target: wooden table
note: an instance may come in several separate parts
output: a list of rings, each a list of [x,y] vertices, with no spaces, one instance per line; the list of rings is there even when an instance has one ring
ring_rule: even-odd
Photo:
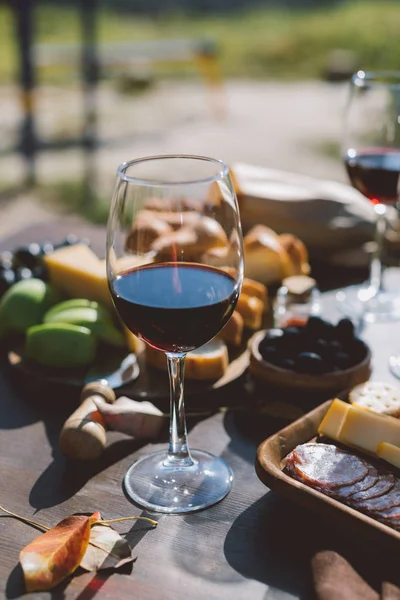
[[[376,585],[384,576],[395,581],[397,566],[381,548],[375,548],[288,502],[267,489],[257,478],[253,467],[257,444],[274,429],[274,422],[244,412],[228,412],[215,414],[191,425],[189,440],[191,446],[206,449],[224,458],[232,467],[234,474],[233,489],[226,499],[208,510],[188,516],[156,516],[159,524],[156,530],[150,530],[142,523],[117,525],[119,531],[126,532],[138,561],[134,565],[116,573],[79,573],[52,592],[31,594],[31,598],[90,600],[134,598],[138,600],[272,600],[311,597],[310,557],[320,548],[336,549],[349,559],[368,581]],[[50,526],[72,513],[100,510],[105,519],[143,513],[124,496],[121,485],[124,474],[136,456],[164,447],[164,442],[141,447],[138,443],[120,434],[110,433],[110,446],[101,459],[89,464],[68,465],[57,449],[59,429],[70,410],[54,396],[51,408],[43,408],[13,388],[4,373],[0,373],[0,505]],[[24,585],[18,561],[19,550],[37,535],[37,530],[3,515],[0,519],[0,597],[10,599],[24,596]],[[56,240],[70,232],[83,233],[92,239],[94,249],[101,253],[104,246],[104,229],[81,225],[79,221],[61,220],[53,224],[29,229],[0,244],[0,251],[31,241]],[[367,327],[363,335],[373,350],[374,378],[393,381],[386,365],[390,352],[400,351],[400,323]],[[334,317],[333,292],[325,294],[325,305],[330,316]],[[236,393],[246,393],[239,388]]]

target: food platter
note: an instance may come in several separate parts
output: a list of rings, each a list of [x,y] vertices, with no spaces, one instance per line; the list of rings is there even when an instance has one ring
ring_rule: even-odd
[[[312,441],[316,439],[318,428],[333,401],[329,400],[322,404],[261,443],[258,449],[255,466],[258,477],[267,487],[278,492],[290,500],[324,517],[328,520],[340,523],[355,535],[362,535],[374,542],[398,550],[400,541],[400,533],[368,516],[292,478],[284,472],[285,458],[296,446]]]

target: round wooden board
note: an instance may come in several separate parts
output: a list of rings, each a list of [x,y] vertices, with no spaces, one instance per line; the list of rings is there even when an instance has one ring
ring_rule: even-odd
[[[64,401],[76,406],[79,401],[79,392],[86,383],[99,379],[108,379],[109,375],[127,359],[126,355],[116,353],[112,359],[102,357],[96,368],[56,369],[42,367],[24,359],[20,342],[16,341],[11,346],[6,355],[8,369],[14,382],[33,396],[35,400],[41,400],[46,404],[46,397],[54,393],[62,394]],[[185,379],[186,414],[198,414],[209,413],[224,405],[231,406],[240,404],[242,395],[229,393],[233,384],[237,383],[244,375],[249,365],[249,353],[244,347],[232,357],[227,370],[221,378],[215,381],[206,380],[202,381]],[[136,400],[146,400],[151,402],[167,414],[169,413],[169,385],[167,373],[147,365],[142,351],[126,371],[123,384],[113,386],[118,396],[125,395]],[[127,355],[134,359],[134,355]]]

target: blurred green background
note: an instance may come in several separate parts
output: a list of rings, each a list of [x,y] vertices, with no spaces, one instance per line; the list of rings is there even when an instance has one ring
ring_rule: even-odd
[[[400,6],[398,0],[355,0],[341,3],[324,3],[323,7],[305,8],[280,8],[269,5],[264,8],[241,8],[220,10],[215,14],[187,11],[162,13],[152,17],[102,6],[98,18],[98,32],[99,42],[150,40],[175,37],[210,37],[218,43],[223,74],[228,77],[296,79],[323,77],[333,49],[351,50],[357,63],[368,69],[398,69],[400,64]],[[74,7],[47,5],[39,2],[36,11],[36,42],[80,42],[79,14]],[[0,82],[9,81],[15,77],[16,64],[15,41],[9,7],[2,5],[0,9]],[[186,72],[182,66],[160,65],[160,73],[183,76]],[[58,74],[47,72],[46,78],[54,79]]]

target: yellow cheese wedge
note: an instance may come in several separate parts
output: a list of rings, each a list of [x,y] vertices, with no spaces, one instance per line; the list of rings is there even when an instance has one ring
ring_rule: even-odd
[[[203,346],[187,354],[185,368],[185,378],[189,379],[204,380],[216,380],[223,376],[228,366],[229,360],[227,348],[225,344],[220,340],[215,338]],[[145,354],[147,363],[152,366],[163,370],[167,370],[167,360],[165,354],[146,345]]]
[[[104,262],[101,262],[92,250],[82,243],[77,245],[61,248],[44,257],[44,261],[49,273],[51,283],[63,291],[70,297],[86,298],[90,300],[95,300],[109,306],[113,305],[112,304],[107,282],[106,271]]]
[[[339,441],[356,447],[375,454],[378,446],[382,442],[386,442],[400,447],[400,420],[393,417],[378,415],[378,414],[351,406],[347,413],[338,437]]]
[[[321,435],[324,435],[332,439],[337,441],[341,432],[342,427],[347,415],[347,414],[351,407],[351,405],[338,399],[334,399],[319,427],[317,432]]]
[[[392,465],[400,469],[400,447],[394,445],[386,442],[381,442],[378,446],[376,452],[378,456]]]

